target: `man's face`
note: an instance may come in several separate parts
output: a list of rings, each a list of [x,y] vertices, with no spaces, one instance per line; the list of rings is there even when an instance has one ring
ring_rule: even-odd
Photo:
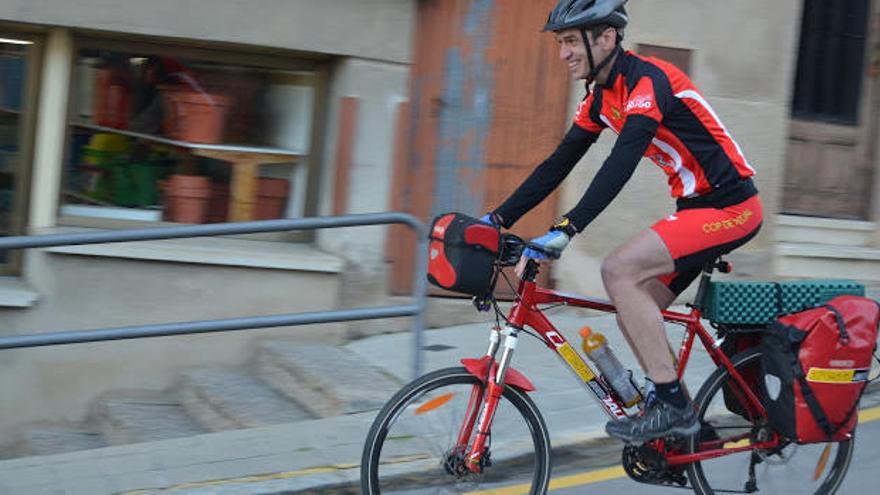
[[[585,79],[590,72],[590,68],[586,50],[587,49],[581,31],[576,28],[571,28],[560,31],[556,33],[556,39],[559,46],[559,55],[560,59],[566,62],[570,73],[574,79]]]
[[[570,28],[555,33],[560,49],[559,54],[560,58],[567,63],[569,71],[574,79],[586,79],[591,70],[586,50],[591,48],[594,62],[599,63],[609,54],[614,47],[614,30],[610,28],[594,41],[590,32],[585,33],[588,37],[586,44],[580,28]]]

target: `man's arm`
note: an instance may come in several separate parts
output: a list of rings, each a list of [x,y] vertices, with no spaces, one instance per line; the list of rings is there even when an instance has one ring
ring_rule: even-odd
[[[565,215],[579,233],[602,212],[618,194],[634,172],[636,167],[655,135],[659,124],[656,120],[642,115],[630,115],[627,120],[610,154],[594,177],[589,187],[577,205]]]
[[[543,201],[561,182],[571,171],[575,165],[597,139],[599,135],[587,131],[575,124],[569,130],[553,154],[540,164],[509,198],[498,208],[493,212],[501,219],[503,227],[510,228],[520,217]]]

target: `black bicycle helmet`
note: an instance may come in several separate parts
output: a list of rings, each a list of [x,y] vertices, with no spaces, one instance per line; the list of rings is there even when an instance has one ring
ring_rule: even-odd
[[[627,0],[560,0],[550,14],[543,31],[557,31],[569,28],[578,27],[582,29],[606,24],[622,30],[628,24],[628,16],[624,7]]]

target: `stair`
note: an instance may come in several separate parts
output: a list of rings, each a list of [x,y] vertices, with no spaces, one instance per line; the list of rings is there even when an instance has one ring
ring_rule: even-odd
[[[285,396],[301,404],[317,417],[322,418],[379,409],[401,385],[396,379],[375,368],[358,355],[344,348],[273,341],[261,343],[257,356],[256,373],[268,384]]]
[[[880,281],[880,249],[871,245],[878,227],[875,223],[869,222],[780,215],[777,219],[776,238],[777,274],[785,277],[828,278],[847,278],[870,283]]]
[[[2,458],[9,458],[30,455],[42,455],[57,454],[104,447],[106,443],[100,433],[95,429],[90,430],[83,428],[67,428],[63,426],[45,426],[28,430],[21,435],[19,442],[8,452],[3,452]]]
[[[295,403],[288,400],[254,376],[243,370],[215,369],[199,369],[184,373],[178,388],[181,402],[186,411],[201,424],[211,431],[248,428],[295,422],[310,419],[311,415]]]
[[[206,430],[190,417],[173,395],[169,393],[146,391],[126,391],[107,394],[99,400],[95,408],[94,416],[103,439],[109,445],[114,445],[171,439],[204,433]]]
[[[378,409],[401,386],[399,382],[373,367],[355,353],[336,346],[268,341],[260,344],[251,366],[235,368],[200,368],[182,371],[171,388],[163,391],[125,390],[108,392],[95,401],[90,415],[80,424],[37,424],[23,432],[14,444],[0,448],[0,458],[7,458],[55,454],[124,444],[164,440],[221,431],[290,423]]]

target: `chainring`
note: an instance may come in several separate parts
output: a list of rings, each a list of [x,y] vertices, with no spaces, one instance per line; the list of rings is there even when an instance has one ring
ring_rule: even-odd
[[[649,444],[640,445],[625,445],[622,455],[622,464],[627,475],[635,481],[648,484],[661,485],[676,485],[682,487],[688,485],[684,467],[676,466],[669,466],[665,459],[664,455]]]

